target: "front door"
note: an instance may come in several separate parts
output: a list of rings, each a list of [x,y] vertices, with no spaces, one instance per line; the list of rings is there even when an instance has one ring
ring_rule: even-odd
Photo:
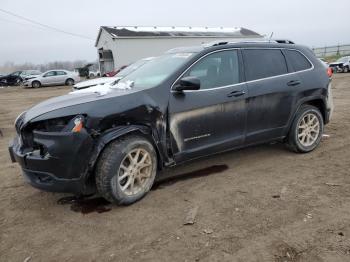
[[[247,95],[246,84],[241,82],[241,77],[240,66],[241,62],[240,55],[238,50],[226,50],[212,53],[201,58],[184,73],[181,77],[191,76],[196,77],[200,80],[201,86],[199,90],[194,91],[172,92],[170,96],[169,107],[169,119],[172,151],[176,162],[179,162],[198,157],[226,150],[239,145],[243,143],[245,134],[246,108],[246,100]]]
[[[42,85],[47,85],[56,84],[57,82],[56,75],[56,71],[51,71],[47,72],[44,76],[43,74],[43,77],[41,81]]]

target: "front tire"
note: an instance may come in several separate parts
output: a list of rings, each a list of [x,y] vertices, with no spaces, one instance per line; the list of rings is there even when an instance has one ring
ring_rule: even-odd
[[[344,67],[343,71],[344,73],[348,73],[349,71],[349,67],[347,66],[345,67]]]
[[[41,83],[38,81],[33,81],[32,83],[32,87],[35,88],[40,88],[41,87]]]
[[[311,152],[318,146],[322,137],[324,129],[324,123],[322,115],[318,108],[310,105],[303,105],[299,110],[294,120],[289,133],[287,143],[290,149],[296,152],[303,153]]]
[[[140,136],[136,136],[132,135],[115,141],[109,144],[103,152],[97,164],[95,176],[96,176],[96,184],[98,192],[106,199],[111,202],[121,205],[129,205],[141,199],[148,193],[152,186],[157,172],[157,155],[152,144],[146,139]]]

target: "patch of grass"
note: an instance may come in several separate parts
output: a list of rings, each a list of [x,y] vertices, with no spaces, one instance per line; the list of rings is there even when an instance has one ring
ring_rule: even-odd
[[[337,61],[338,59],[345,56],[349,56],[350,54],[345,54],[347,55],[335,55],[323,57],[324,60],[329,63]]]

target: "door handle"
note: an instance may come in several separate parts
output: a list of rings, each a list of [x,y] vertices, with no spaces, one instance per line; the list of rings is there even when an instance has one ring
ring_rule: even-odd
[[[298,80],[292,80],[288,82],[287,85],[290,86],[296,86],[302,83]]]
[[[245,94],[245,91],[233,91],[226,96],[228,97],[237,97],[241,96]]]

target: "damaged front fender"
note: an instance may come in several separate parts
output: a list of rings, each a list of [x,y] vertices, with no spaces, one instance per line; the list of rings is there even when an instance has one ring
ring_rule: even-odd
[[[126,135],[133,134],[131,133],[140,134],[146,136],[155,147],[157,153],[160,158],[159,163],[162,163],[162,157],[160,144],[154,133],[151,128],[143,125],[129,125],[125,126],[120,126],[107,130],[96,140],[93,152],[89,161],[89,165],[90,173],[92,173],[96,163],[100,155],[106,146],[111,142]]]

